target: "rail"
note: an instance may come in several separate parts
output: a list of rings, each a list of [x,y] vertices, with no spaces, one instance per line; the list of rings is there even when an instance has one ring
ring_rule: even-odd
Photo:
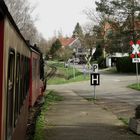
[[[44,80],[45,84],[46,85],[49,80],[53,77],[57,70],[56,66],[55,66],[51,64],[50,65],[45,63],[45,65],[51,69],[48,73],[48,70],[46,70],[45,75],[45,79],[44,77],[45,81]]]
[[[54,75],[56,73],[57,69],[55,66],[51,65],[48,66],[52,69],[51,70],[46,76],[47,81],[51,79]]]

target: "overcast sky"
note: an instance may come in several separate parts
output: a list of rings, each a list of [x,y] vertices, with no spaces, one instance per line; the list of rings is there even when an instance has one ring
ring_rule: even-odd
[[[42,33],[45,39],[51,38],[51,37],[55,35],[56,32],[56,35],[58,31],[62,31],[63,35],[68,35],[68,36],[72,35],[72,33],[77,22],[79,22],[81,26],[82,25],[87,22],[88,22],[88,20],[86,16],[83,12],[84,9],[94,7],[94,0],[28,0],[32,3],[36,3],[35,15],[36,13],[38,18],[38,19],[36,23],[35,23],[39,31],[40,32]]]

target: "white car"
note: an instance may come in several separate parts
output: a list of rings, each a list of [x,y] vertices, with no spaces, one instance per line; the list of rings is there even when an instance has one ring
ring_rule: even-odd
[[[68,59],[68,63],[73,63],[74,61],[74,59],[70,58]]]
[[[75,58],[74,61],[75,63],[79,63],[80,61],[80,59],[79,58]]]
[[[79,63],[80,61],[80,59],[78,58],[72,58],[71,60],[71,57],[68,61],[68,63]]]

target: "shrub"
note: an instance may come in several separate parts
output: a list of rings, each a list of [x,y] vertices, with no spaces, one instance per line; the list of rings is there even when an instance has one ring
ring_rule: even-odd
[[[129,57],[120,57],[122,58],[117,58],[116,64],[116,68],[118,72],[129,73],[135,73],[136,71],[136,64],[134,63],[132,63],[132,59]],[[139,72],[140,74],[140,65],[138,62]]]

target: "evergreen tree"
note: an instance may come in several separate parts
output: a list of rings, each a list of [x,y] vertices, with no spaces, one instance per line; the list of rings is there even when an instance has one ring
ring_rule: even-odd
[[[135,22],[137,18],[138,20],[138,15],[140,15],[140,1],[138,0],[101,0],[98,2],[96,2],[97,7],[96,10],[104,17],[105,21],[109,23],[113,28],[115,24],[115,30],[113,30],[106,36],[105,37],[105,41],[104,43],[107,49],[106,49],[109,53],[118,52],[129,52],[129,41],[132,40],[135,42],[140,35],[140,32],[135,30]]]
[[[135,24],[134,23],[136,18],[137,18],[140,13],[140,1],[138,0],[100,0],[100,2],[96,2],[97,7],[96,10],[101,13],[105,15],[105,17],[106,17],[114,21],[120,25],[121,27],[126,21],[127,27],[127,33],[126,31],[124,32],[129,34],[129,37],[131,33],[131,40],[132,38],[135,42],[136,35],[135,37],[136,33],[134,25],[135,27]]]
[[[61,47],[62,45],[60,41],[59,40],[58,38],[52,45],[52,46],[50,50],[50,54],[54,57],[56,53]]]
[[[102,15],[102,16],[109,15],[107,16],[114,14],[113,11],[112,6],[111,8],[110,1],[112,0],[99,0],[101,1],[96,1],[95,3],[97,7],[96,6],[96,11],[100,12]]]
[[[73,32],[73,33],[72,37],[76,37],[83,38],[83,32],[81,27],[79,23],[77,23]]]

